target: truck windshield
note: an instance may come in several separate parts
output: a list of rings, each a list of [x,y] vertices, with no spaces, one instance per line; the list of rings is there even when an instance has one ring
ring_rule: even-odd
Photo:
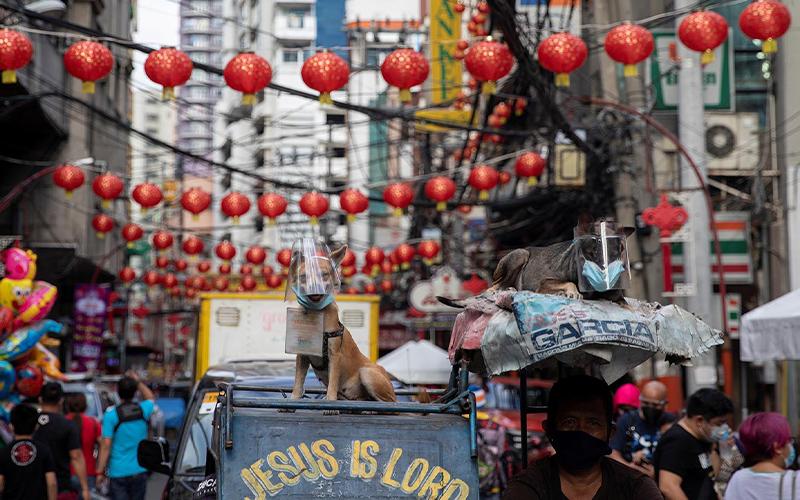
[[[191,423],[181,448],[179,451],[180,455],[176,470],[177,474],[201,474],[205,471],[207,449],[211,444],[213,414],[217,399],[218,390],[208,390],[203,392],[201,397],[197,398],[188,417]]]

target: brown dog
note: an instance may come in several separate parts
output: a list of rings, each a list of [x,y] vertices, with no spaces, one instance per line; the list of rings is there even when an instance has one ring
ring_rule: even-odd
[[[361,353],[347,328],[339,321],[338,308],[335,301],[322,310],[324,317],[324,329],[326,353],[323,357],[302,355],[297,355],[295,379],[291,399],[300,399],[305,391],[303,385],[310,365],[318,377],[327,388],[326,400],[359,400],[396,401],[396,396],[388,374],[382,367],[372,362]],[[331,253],[332,263],[338,267],[347,249],[346,244]],[[333,274],[334,270],[331,266],[331,261],[326,261],[328,269],[322,269],[323,273]],[[312,300],[323,300],[323,296],[308,296]],[[289,271],[296,272],[296,268]]]

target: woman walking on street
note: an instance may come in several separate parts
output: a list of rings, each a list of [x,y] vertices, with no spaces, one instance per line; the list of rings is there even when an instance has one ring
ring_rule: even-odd
[[[800,481],[798,481],[798,471],[790,469],[796,459],[796,453],[792,439],[790,427],[786,418],[782,414],[765,412],[751,415],[742,424],[739,431],[739,436],[747,462],[754,465],[736,472],[730,480],[725,495],[725,500],[754,500],[766,498],[773,498],[777,500],[800,500]]]
[[[66,402],[67,418],[76,424],[79,431],[81,446],[85,459],[87,474],[87,479],[89,484],[90,490],[94,491],[96,482],[96,466],[97,452],[99,448],[101,433],[101,428],[98,420],[85,414],[87,407],[87,401],[84,393],[77,393],[67,397]],[[77,478],[73,472],[73,482],[77,483]]]

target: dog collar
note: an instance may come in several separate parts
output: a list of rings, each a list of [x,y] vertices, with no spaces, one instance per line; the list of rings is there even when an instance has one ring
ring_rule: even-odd
[[[340,322],[338,326],[338,329],[330,332],[323,332],[324,338],[324,339],[340,337],[343,335],[344,331],[344,327],[342,323]]]

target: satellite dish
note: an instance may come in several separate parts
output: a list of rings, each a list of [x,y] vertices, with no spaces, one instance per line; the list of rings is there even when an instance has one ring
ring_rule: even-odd
[[[66,3],[60,0],[36,0],[27,4],[25,8],[34,12],[47,15],[60,17],[66,12]]]

